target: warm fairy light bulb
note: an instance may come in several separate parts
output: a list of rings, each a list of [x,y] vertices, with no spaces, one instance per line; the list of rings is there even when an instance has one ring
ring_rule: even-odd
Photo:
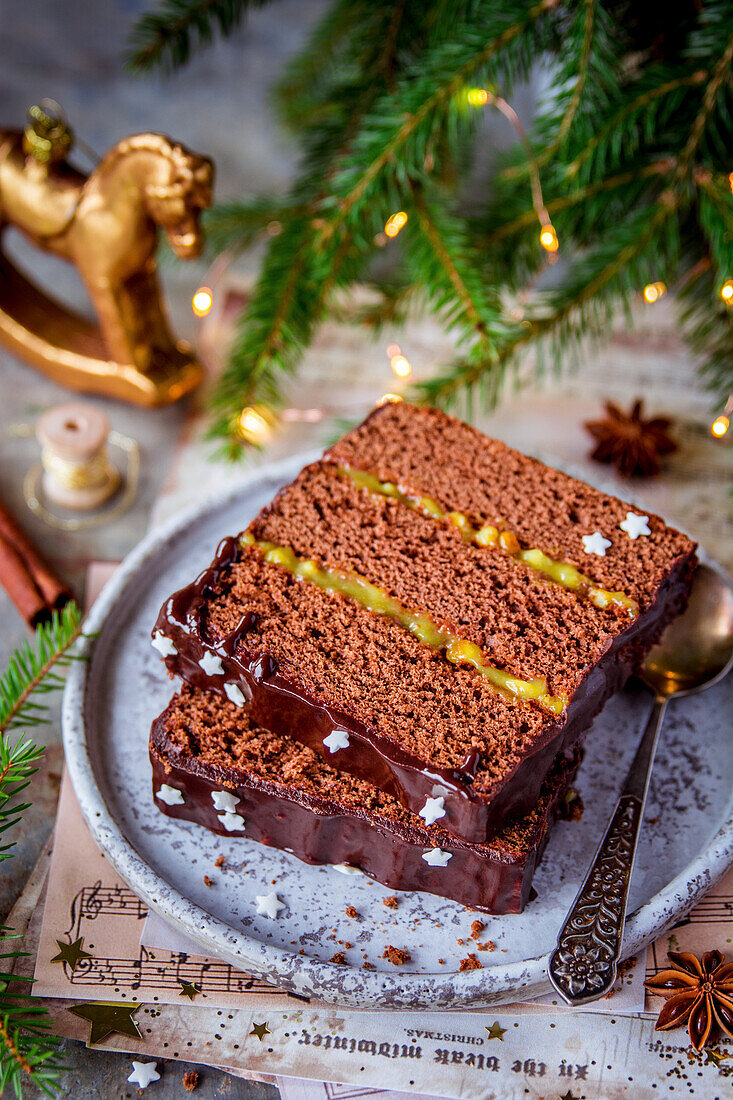
[[[652,304],[656,302],[666,294],[667,290],[666,285],[660,281],[645,285],[643,292],[643,297],[647,303]]]
[[[390,363],[391,368],[396,375],[400,377],[406,377],[410,375],[412,369],[410,363],[404,355],[400,354],[391,356]]]
[[[728,177],[730,188],[731,188],[731,192],[733,192],[733,172],[731,172]]]
[[[204,317],[211,311],[213,304],[213,295],[210,288],[203,286],[197,289],[192,298],[192,311],[198,317]]]
[[[249,440],[255,440],[260,439],[268,434],[269,426],[265,418],[254,407],[245,407],[242,411],[239,417],[239,428],[242,435]]]
[[[467,100],[470,106],[484,106],[488,101],[488,92],[482,88],[471,88],[467,94]]]
[[[389,217],[385,225],[384,230],[385,235],[390,238],[395,238],[407,222],[408,218],[408,214],[404,211],[399,211]]]
[[[385,393],[375,402],[378,408],[390,403],[398,403],[402,401],[402,397],[400,395],[392,393]]]
[[[720,291],[720,296],[727,305],[733,304],[733,279],[728,279],[723,284]]]
[[[559,241],[555,230],[551,223],[547,223],[542,226],[540,237],[540,243],[545,250],[551,253],[558,251],[559,247]]]
[[[715,438],[722,438],[728,432],[730,425],[730,418],[724,414],[717,417],[713,422],[711,426],[711,432]]]

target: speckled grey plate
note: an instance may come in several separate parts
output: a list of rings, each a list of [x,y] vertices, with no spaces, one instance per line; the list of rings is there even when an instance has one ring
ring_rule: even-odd
[[[153,805],[147,743],[150,723],[171,698],[171,684],[150,642],[150,630],[162,601],[209,563],[220,537],[239,531],[310,456],[259,469],[234,490],[152,533],[127,559],[93,608],[86,627],[100,636],[86,647],[92,658],[73,667],[65,693],[63,718],[66,758],[83,813],[95,838],[119,873],[152,909],[199,942],[203,953],[221,958],[298,993],[349,1006],[451,1008],[486,1005],[547,992],[546,957],[604,828],[650,706],[648,694],[628,691],[611,701],[590,734],[578,783],[586,808],[582,822],[556,826],[535,881],[537,895],[523,915],[488,919],[482,937],[497,947],[480,955],[484,969],[459,972],[459,961],[476,946],[465,944],[475,915],[455,903],[421,893],[402,893],[396,911],[381,904],[389,892],[363,875],[346,876],[332,868],[309,867],[292,857],[241,838],[218,838],[198,826],[163,817]],[[633,954],[682,916],[733,862],[733,736],[733,676],[713,690],[670,706],[656,763],[634,876],[623,953]],[[256,914],[255,896],[275,890],[287,906],[276,922]],[[412,962],[399,970],[381,957],[387,944],[410,948]],[[212,874],[216,883],[207,889],[202,879],[222,852],[231,870]],[[345,951],[347,967],[327,961],[338,951]],[[362,916],[358,922],[345,916],[345,907],[352,904]],[[367,959],[377,970],[361,969]]]

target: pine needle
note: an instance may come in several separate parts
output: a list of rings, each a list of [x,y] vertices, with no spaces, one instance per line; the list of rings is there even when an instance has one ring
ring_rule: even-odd
[[[22,734],[12,741],[8,732],[20,724],[34,726],[46,721],[46,709],[39,697],[59,689],[64,683],[59,671],[76,658],[71,649],[81,632],[81,616],[76,605],[72,602],[61,612],[54,612],[50,623],[38,626],[32,641],[23,643],[13,653],[6,669],[0,678],[0,835],[18,826],[30,804],[18,801],[18,796],[27,788],[44,750]],[[59,1095],[59,1079],[63,1069],[58,1050],[58,1040],[50,1034],[50,1021],[43,1004],[28,999],[26,987],[30,979],[17,977],[9,972],[0,974],[0,1095],[8,1085],[22,1098],[24,1083],[32,1083],[47,1096]],[[13,840],[0,844],[0,862],[12,858]],[[0,948],[17,937],[10,928],[0,928]],[[23,952],[10,950],[0,952],[0,960],[17,959]]]
[[[49,623],[39,625],[32,642],[24,641],[11,657],[7,668],[0,678],[0,735],[22,723],[26,726],[34,726],[45,722],[44,709],[31,696],[58,690],[63,684],[63,680],[55,670],[55,666],[62,667],[73,659],[69,651],[81,630],[81,617],[77,605],[71,601],[60,613],[55,611]]]

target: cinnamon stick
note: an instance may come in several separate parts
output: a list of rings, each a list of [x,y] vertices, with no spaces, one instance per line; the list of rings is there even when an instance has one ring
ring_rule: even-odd
[[[32,628],[50,620],[52,611],[61,609],[74,598],[72,592],[56,575],[33,545],[12,514],[0,502],[0,582],[21,614]]]

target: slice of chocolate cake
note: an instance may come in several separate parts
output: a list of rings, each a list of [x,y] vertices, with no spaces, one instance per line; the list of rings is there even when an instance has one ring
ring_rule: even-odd
[[[246,712],[218,695],[184,687],[152,725],[150,741],[154,796],[159,809],[169,816],[195,822],[223,835],[246,837],[289,852],[309,863],[346,865],[359,868],[392,890],[424,890],[494,914],[520,912],[528,900],[533,875],[553,822],[564,807],[563,796],[577,769],[577,754],[556,762],[531,813],[511,820],[489,844],[469,844],[404,809],[396,799],[368,783],[328,766],[310,749],[290,739],[269,733],[254,724]]]
[[[467,841],[482,842],[500,827],[509,814],[529,811],[558,752],[572,750],[609,696],[620,688],[670,619],[684,607],[695,562],[695,544],[663,522],[537,462],[435,410],[392,404],[379,409],[285,488],[240,537],[224,540],[210,569],[164,604],[152,637],[171,671],[193,685],[225,694],[236,704],[250,704],[255,721],[312,747],[333,766],[375,784],[419,814],[432,799],[441,802],[441,825]]]

